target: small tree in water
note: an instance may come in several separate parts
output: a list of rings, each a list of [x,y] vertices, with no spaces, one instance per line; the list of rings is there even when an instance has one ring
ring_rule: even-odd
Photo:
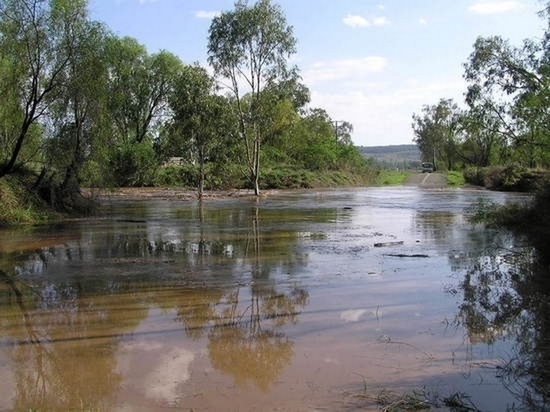
[[[260,0],[251,7],[245,0],[237,0],[234,10],[226,12],[213,19],[209,30],[208,59],[216,74],[229,82],[227,86],[234,95],[239,119],[239,133],[244,143],[249,176],[256,195],[259,195],[260,152],[263,135],[267,125],[262,120],[262,90],[285,78],[288,72],[287,63],[288,57],[295,52],[296,40],[293,35],[293,29],[287,23],[281,7],[268,0]],[[246,103],[242,101],[246,94],[248,98]]]

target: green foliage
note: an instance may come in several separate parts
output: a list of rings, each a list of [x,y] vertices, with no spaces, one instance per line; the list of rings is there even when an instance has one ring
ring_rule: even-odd
[[[464,185],[466,181],[463,173],[458,171],[449,171],[446,175],[447,183],[448,185],[453,187],[462,186]]]
[[[154,177],[158,164],[155,153],[151,144],[147,141],[131,144],[125,144],[115,149],[110,160],[111,180],[114,186],[151,186],[154,181]]]
[[[485,186],[491,189],[510,191],[518,191],[524,176],[527,171],[526,168],[515,163],[507,166],[493,166],[488,168],[485,175]]]
[[[452,170],[456,161],[456,147],[458,139],[459,121],[461,115],[461,111],[452,99],[441,99],[437,105],[427,105],[423,106],[421,115],[413,114],[413,121],[414,141],[418,146],[422,156],[423,161],[431,162],[435,165],[442,163],[447,169]]]
[[[190,164],[184,164],[180,165],[168,165],[160,167],[155,176],[154,186],[160,186],[192,188],[197,188],[200,177],[200,169],[198,165]],[[207,167],[204,185],[204,190],[221,190],[235,188],[242,188],[246,186],[243,181],[243,177],[238,166],[230,163],[218,164],[211,163],[206,165]]]
[[[0,200],[2,203],[0,210],[0,227],[24,224],[35,224],[52,218],[54,214],[45,206],[40,198],[34,194],[30,193],[27,189],[29,182],[27,180],[30,176],[11,174],[0,179]]]
[[[167,50],[151,55],[135,38],[115,36],[101,23],[89,19],[86,0],[27,0],[7,0],[0,3],[0,94],[3,99],[0,108],[0,176],[6,176],[22,170],[31,171],[34,177],[28,180],[29,190],[39,194],[47,204],[67,211],[88,210],[80,195],[80,185],[95,187],[173,185],[211,189],[252,186],[291,188],[365,183],[369,174],[369,164],[351,143],[352,124],[345,122],[334,122],[323,109],[306,110],[310,91],[301,83],[298,68],[288,66],[288,59],[295,51],[296,40],[280,6],[269,0],[259,0],[253,4],[238,0],[234,9],[214,19],[209,34],[209,59],[218,75],[227,77],[233,86],[231,96],[222,96],[206,70],[197,65],[187,66]],[[186,165],[161,167],[171,157],[181,157]],[[266,177],[260,179],[260,165],[266,168]],[[238,86],[250,85],[243,95]]]
[[[263,141],[272,129],[267,112],[273,106],[266,103],[266,96],[273,98],[274,94],[271,90],[276,84],[287,81],[293,71],[287,68],[287,60],[295,51],[296,40],[293,35],[293,28],[287,24],[282,8],[268,0],[260,0],[250,6],[246,0],[237,0],[234,10],[225,12],[213,19],[209,30],[208,49],[208,60],[217,75],[230,80],[230,89],[236,101],[236,112],[238,116],[239,133],[245,149],[245,156],[248,173],[256,194],[259,194],[259,184],[261,149]],[[241,95],[240,84],[249,85],[248,92],[245,96]]]
[[[188,188],[195,188],[197,187],[200,175],[199,169],[196,165],[190,164],[186,164],[184,165],[170,165],[162,167],[158,170],[155,180],[155,185],[166,186],[176,186]]]
[[[313,172],[305,170],[296,170],[285,168],[278,168],[274,169],[266,169],[261,177],[260,186],[263,189],[289,189],[308,188],[312,187]]]
[[[470,184],[478,186],[484,186],[485,184],[486,168],[474,167],[470,167],[465,169],[463,173],[465,181]]]
[[[545,35],[535,39],[526,39],[520,46],[516,46],[499,36],[478,37],[473,46],[473,50],[464,66],[464,77],[468,85],[465,95],[468,109],[444,111],[452,107],[443,98],[437,106],[424,106],[422,115],[412,115],[416,141],[426,160],[435,156],[439,167],[442,160],[467,168],[466,180],[479,183],[484,180],[490,187],[507,190],[512,190],[523,185],[525,171],[520,168],[550,168],[550,88],[548,64],[548,48],[550,32],[547,28]],[[539,16],[550,22],[550,1]],[[516,164],[495,169],[489,166]],[[479,168],[488,168],[481,176]],[[449,163],[446,169],[453,170],[453,165]],[[451,118],[445,113],[456,113]]]
[[[376,171],[376,178],[375,183],[378,185],[401,185],[406,180],[410,173],[409,172],[393,170],[381,169]]]

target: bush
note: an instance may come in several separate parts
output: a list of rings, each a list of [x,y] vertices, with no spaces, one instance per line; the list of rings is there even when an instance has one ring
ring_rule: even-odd
[[[150,143],[146,141],[133,144],[126,144],[116,149],[113,154],[110,160],[110,169],[112,172],[112,181],[115,186],[150,186],[154,184],[154,179],[158,164],[156,159],[156,155]]]
[[[449,171],[446,176],[447,184],[450,186],[460,186],[464,185],[465,181],[465,178],[463,173],[456,171]]]
[[[312,187],[311,181],[313,173],[303,170],[281,169],[270,169],[264,171],[260,176],[260,188],[264,190],[267,189],[287,189],[310,188]]]
[[[521,180],[527,169],[515,163],[505,166],[492,166],[487,169],[485,180],[485,186],[490,189],[508,191],[518,191],[519,189]]]
[[[463,173],[464,178],[466,183],[478,186],[485,186],[486,169],[484,168],[475,167],[471,167],[466,169]]]

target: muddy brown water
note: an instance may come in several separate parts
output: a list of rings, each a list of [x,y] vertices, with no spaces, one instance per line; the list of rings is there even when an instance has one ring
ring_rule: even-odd
[[[536,350],[537,308],[513,306],[522,293],[515,290],[514,270],[530,260],[512,261],[510,256],[526,250],[519,240],[506,233],[470,225],[465,218],[465,209],[482,198],[502,203],[512,200],[523,201],[525,196],[464,189],[431,190],[412,187],[397,187],[277,193],[258,200],[246,197],[208,200],[201,204],[192,200],[106,200],[101,217],[47,227],[0,231],[0,411],[155,411],[172,410],[215,411],[302,411],[377,410],[376,397],[383,391],[419,391],[436,406],[442,406],[444,398],[462,392],[478,410],[501,410],[526,403],[525,393],[544,406],[536,369],[512,377],[512,361],[535,362],[529,358]]]

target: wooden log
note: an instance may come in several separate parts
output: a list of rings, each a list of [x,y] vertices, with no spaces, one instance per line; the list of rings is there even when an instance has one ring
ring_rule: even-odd
[[[375,242],[374,247],[381,247],[399,245],[401,245],[405,242],[401,241],[392,241],[388,242],[382,242],[376,243]]]

